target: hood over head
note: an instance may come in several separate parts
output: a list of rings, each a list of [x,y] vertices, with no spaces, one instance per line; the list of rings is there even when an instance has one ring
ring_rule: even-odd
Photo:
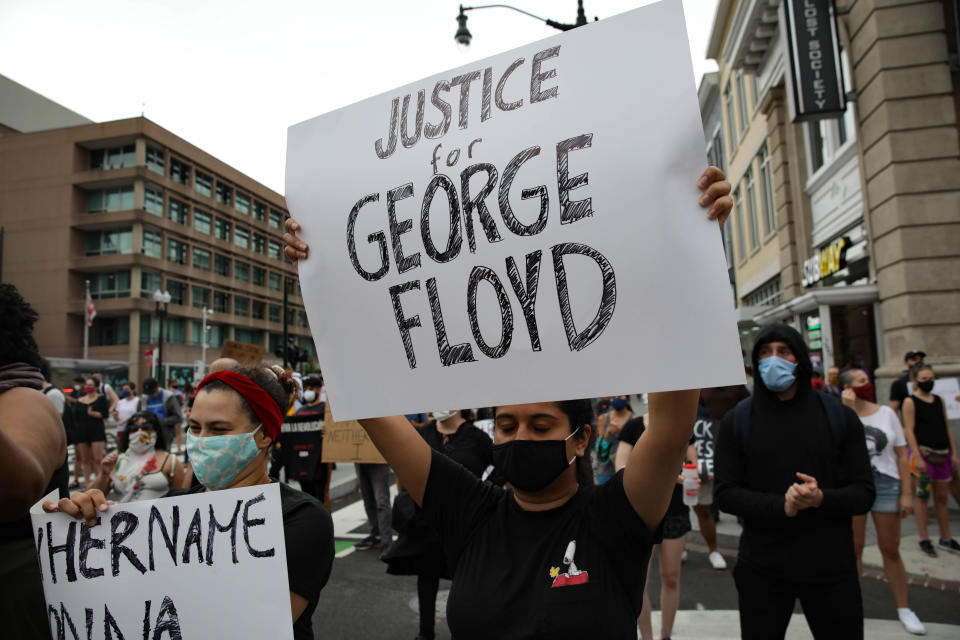
[[[761,346],[773,342],[781,341],[787,344],[795,356],[797,361],[796,375],[798,384],[798,394],[811,389],[812,366],[808,349],[799,332],[787,325],[781,324],[775,324],[764,328],[758,335],[752,353],[752,363],[755,374],[754,380],[755,394],[758,395],[762,394],[776,399],[776,394],[765,386],[759,373],[759,360],[758,355]]]

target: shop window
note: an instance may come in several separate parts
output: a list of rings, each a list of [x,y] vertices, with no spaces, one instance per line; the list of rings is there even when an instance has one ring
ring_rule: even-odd
[[[95,274],[90,278],[91,297],[95,299],[130,298],[130,270],[125,271],[107,272]]]
[[[90,169],[97,170],[106,170],[135,166],[135,148],[133,144],[126,145],[105,149],[99,149],[90,151]]]
[[[202,233],[210,235],[211,231],[211,221],[212,219],[210,214],[194,208],[194,229]]]
[[[165,159],[163,150],[148,145],[146,151],[146,165],[148,169],[160,175],[165,175]]]
[[[168,239],[167,244],[167,260],[173,263],[183,265],[187,265],[188,245],[185,243],[172,239]],[[193,256],[195,256],[194,265],[199,267],[196,257],[196,249]]]
[[[212,179],[210,175],[203,173],[199,171],[195,171],[194,184],[195,190],[202,195],[209,197],[212,195]]]
[[[163,252],[163,237],[161,232],[147,229],[143,229],[142,234],[142,253],[148,257],[157,258],[162,258]]]
[[[86,232],[85,237],[85,255],[90,256],[101,255],[132,254],[132,230],[128,228],[106,231],[96,231]]]

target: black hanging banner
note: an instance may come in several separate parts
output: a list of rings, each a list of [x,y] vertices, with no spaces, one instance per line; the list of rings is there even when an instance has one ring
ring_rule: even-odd
[[[287,473],[287,477],[300,481],[312,479],[319,463],[322,449],[323,423],[319,415],[307,415],[305,416],[289,416],[284,419],[278,441],[280,459]]]
[[[782,7],[789,59],[787,88],[792,122],[841,117],[846,107],[843,85],[839,43],[832,0],[784,0]]]

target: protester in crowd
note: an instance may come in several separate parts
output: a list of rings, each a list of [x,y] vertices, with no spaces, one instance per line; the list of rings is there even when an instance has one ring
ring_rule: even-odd
[[[358,550],[381,549],[381,553],[386,553],[392,543],[394,536],[391,520],[392,516],[390,497],[390,465],[381,463],[355,463],[355,470],[359,485],[370,532],[366,537],[354,546]]]
[[[855,411],[864,426],[867,449],[873,473],[876,496],[871,510],[884,570],[895,599],[899,619],[909,633],[926,634],[925,628],[916,615],[908,606],[906,570],[899,552],[900,538],[900,520],[913,512],[905,434],[896,413],[889,407],[875,404],[873,384],[863,370],[848,370],[839,376],[843,403]],[[858,575],[862,575],[862,554],[865,541],[866,515],[856,515],[853,519],[854,544],[857,555]]]
[[[392,524],[399,536],[382,558],[388,565],[387,572],[396,575],[417,575],[417,588],[419,608],[419,632],[415,640],[432,640],[435,636],[435,611],[440,578],[450,579],[451,575],[442,551],[442,542],[436,529],[429,524],[407,491],[401,490],[394,502]],[[478,478],[492,462],[492,442],[486,434],[473,425],[473,412],[469,410],[457,411],[433,411],[429,422],[417,430],[431,448],[463,466]]]
[[[81,466],[84,485],[88,485],[93,481],[103,459],[106,435],[105,420],[109,410],[109,402],[99,391],[93,376],[86,378],[83,389],[84,393],[77,401],[77,440],[75,444],[76,464]]]
[[[119,397],[110,384],[104,382],[102,374],[98,372],[95,372],[91,374],[98,392],[106,398],[109,406],[107,415],[112,415],[119,400]]]
[[[595,479],[597,484],[602,484],[610,479],[616,471],[614,464],[621,430],[626,423],[633,418],[633,413],[626,395],[614,396],[604,399],[607,407],[605,411],[597,417],[597,434],[595,446],[596,461],[594,468]]]
[[[635,638],[653,530],[666,512],[677,476],[677,467],[687,448],[695,419],[698,391],[651,393],[648,402],[650,420],[644,437],[638,440],[624,471],[603,485],[581,486],[577,471],[591,444],[593,411],[587,399],[496,407],[493,459],[510,486],[504,489],[481,481],[468,471],[432,449],[403,416],[360,420],[362,425],[426,517],[439,531],[455,580],[447,604],[447,621],[454,637],[574,637]],[[712,166],[697,180],[708,219],[726,220],[733,202],[723,172]],[[295,236],[301,227],[295,219],[286,220],[285,253],[292,260],[306,259],[310,248]],[[571,606],[571,600],[588,586],[594,598],[587,606]]]
[[[952,431],[949,427],[946,411],[946,404],[940,396],[932,393],[935,376],[933,368],[925,364],[917,364],[911,370],[913,393],[902,401],[905,435],[910,448],[910,469],[913,476],[914,512],[917,524],[920,549],[930,557],[936,557],[936,552],[929,538],[927,527],[929,494],[933,495],[934,513],[940,532],[939,548],[960,554],[960,545],[951,537],[947,499],[952,473],[960,467],[956,445]]]
[[[835,366],[831,366],[827,370],[826,384],[824,388],[825,392],[838,396],[842,395],[839,385],[839,367]]]
[[[811,387],[816,391],[825,391],[825,387],[826,385],[822,369],[818,367],[813,367],[811,377]]]
[[[62,497],[67,495],[68,471],[65,433],[59,414],[50,399],[39,392],[45,383],[40,370],[42,363],[32,331],[38,316],[13,285],[0,282],[0,377],[0,618],[3,622],[3,637],[21,640],[48,640],[51,636],[36,549],[28,510],[45,495],[57,489]]]
[[[304,388],[302,395],[303,405],[296,411],[295,416],[302,417],[307,416],[323,422],[325,415],[325,401],[321,399],[320,392],[322,383],[319,377],[312,376],[303,380]],[[320,461],[320,454],[318,451],[315,470],[309,478],[300,478],[301,489],[317,498],[326,504],[329,500],[327,490],[332,470],[332,463],[324,463]]]
[[[199,385],[191,415],[187,443],[194,470],[203,485],[186,490],[172,490],[169,495],[179,495],[267,484],[271,482],[267,474],[270,447],[279,435],[284,414],[296,389],[291,373],[279,367],[238,367],[234,370],[211,373]],[[334,554],[332,521],[329,512],[316,499],[285,484],[280,484],[287,568],[294,640],[309,640],[313,638],[311,619],[321,591],[329,578]],[[99,513],[109,511],[110,503],[99,489],[92,489],[60,500],[58,504],[47,502],[43,505],[47,512],[60,511],[93,525]],[[238,597],[243,597],[242,587],[237,589]]]
[[[646,568],[642,609],[636,621],[642,640],[653,640],[651,615],[652,606],[647,587],[653,562],[653,553],[659,549],[661,588],[660,598],[661,612],[661,629],[660,638],[670,638],[679,604],[681,569],[686,535],[691,529],[689,510],[683,499],[683,478],[680,473],[684,462],[697,464],[697,453],[693,436],[691,436],[684,458],[678,461],[677,474],[669,505],[660,526],[654,534],[654,546]],[[627,421],[619,435],[619,444],[616,453],[616,471],[624,469],[629,462],[633,450],[645,429],[643,416]]]
[[[99,475],[89,488],[101,490],[111,500],[121,503],[137,500],[149,500],[166,496],[172,488],[182,488],[183,468],[178,464],[177,457],[168,452],[167,443],[163,442],[159,420],[150,411],[137,413],[130,417],[127,425],[128,449],[122,453],[112,452],[103,458]]]
[[[240,366],[238,361],[232,358],[227,357],[223,357],[214,360],[209,366],[209,373],[231,370]],[[193,487],[199,486],[199,483],[194,476],[189,458],[189,451],[184,450],[184,486]],[[195,393],[187,402],[185,413],[189,418],[189,413],[192,408],[195,398]]]
[[[734,576],[738,592],[741,629],[743,638],[783,638],[798,597],[814,638],[863,638],[863,608],[852,533],[852,516],[867,513],[875,497],[863,426],[856,414],[831,395],[815,392],[810,385],[811,365],[805,342],[796,330],[786,325],[771,325],[759,333],[752,354],[754,370],[759,373],[752,398],[741,402],[720,422],[715,457],[715,499],[722,510],[743,517],[743,529]]]
[[[409,414],[405,414],[405,416],[411,423],[415,428],[419,428],[424,426],[430,422],[430,416],[426,413],[413,413]]]
[[[135,383],[131,381],[127,381],[122,385],[119,396],[119,400],[113,414],[113,416],[117,423],[117,444],[119,453],[125,452],[127,448],[128,436],[126,429],[129,420],[138,410],[140,400],[136,393],[136,387]]]
[[[889,406],[895,411],[901,411],[902,403],[910,394],[909,387],[911,383],[911,370],[916,366],[924,364],[925,352],[918,349],[912,349],[907,351],[904,357],[904,363],[906,367],[902,376],[893,382],[890,389],[890,395]]]
[[[158,381],[151,377],[145,379],[142,386],[144,392],[140,397],[138,411],[149,411],[158,417],[160,421],[163,440],[169,443],[174,443],[182,421],[182,415],[179,397],[171,391],[160,387]]]

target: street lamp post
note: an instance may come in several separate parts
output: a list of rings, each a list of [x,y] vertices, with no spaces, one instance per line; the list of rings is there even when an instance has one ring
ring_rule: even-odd
[[[207,365],[206,360],[206,356],[208,345],[208,331],[207,320],[208,316],[214,314],[213,310],[205,306],[202,308],[202,359],[201,378],[206,375],[206,369]]]
[[[171,296],[168,291],[158,289],[153,292],[153,299],[155,303],[155,312],[159,319],[159,333],[157,354],[155,356],[159,381],[161,389],[164,385],[163,354],[164,330],[164,321],[167,314],[167,306],[171,300]]]
[[[466,7],[460,4],[460,12],[457,17],[458,27],[455,37],[456,42],[463,47],[469,46],[472,36],[466,25],[467,19],[465,12],[473,10],[491,8],[506,8],[526,15],[544,23],[548,26],[564,31],[588,24],[583,7],[583,0],[578,0],[578,10],[576,22],[572,24],[566,23],[562,23],[549,19],[542,18],[534,14],[510,5],[502,4],[495,4]],[[594,21],[598,20],[595,16]]]

